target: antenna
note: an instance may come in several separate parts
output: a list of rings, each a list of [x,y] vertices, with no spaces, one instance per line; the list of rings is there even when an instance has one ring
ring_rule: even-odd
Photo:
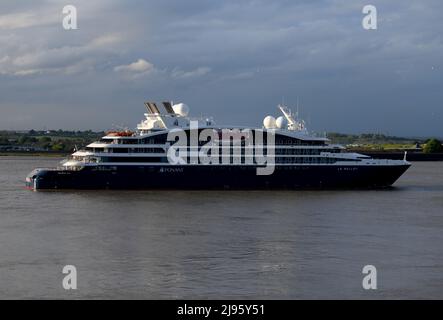
[[[299,98],[297,95],[297,99],[296,112],[296,116],[298,119],[299,115]]]

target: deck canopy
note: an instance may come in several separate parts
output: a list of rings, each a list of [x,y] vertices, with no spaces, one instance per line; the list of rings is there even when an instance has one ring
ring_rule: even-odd
[[[175,115],[175,113],[170,102],[166,101],[167,102],[163,102],[164,108],[166,109],[167,113],[172,114],[170,115]]]
[[[154,102],[146,102],[144,103],[149,113],[154,114],[160,114],[160,112],[157,106]]]

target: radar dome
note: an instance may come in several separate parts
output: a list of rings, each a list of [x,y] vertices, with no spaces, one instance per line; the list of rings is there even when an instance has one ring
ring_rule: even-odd
[[[275,128],[276,124],[276,121],[274,117],[272,116],[266,116],[263,121],[263,124],[266,129],[270,129]]]
[[[182,103],[180,103],[172,106],[173,110],[175,113],[184,117],[186,117],[189,113],[189,108],[186,104]]]
[[[152,125],[153,128],[158,129],[163,127],[162,123],[158,120],[157,120],[153,122]]]
[[[286,127],[287,123],[287,121],[285,117],[281,116],[279,117],[275,120],[276,127],[280,129],[284,129]]]

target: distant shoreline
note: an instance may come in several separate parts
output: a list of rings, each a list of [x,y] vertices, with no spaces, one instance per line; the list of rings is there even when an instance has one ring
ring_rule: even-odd
[[[353,150],[356,152],[367,155],[376,159],[381,159],[386,158],[395,160],[399,160],[404,159],[404,151],[377,151],[357,150]],[[412,152],[407,152],[406,157],[406,161],[443,161],[443,153],[434,153]]]
[[[4,157],[13,156],[17,156],[36,157],[55,157],[53,158],[60,157],[65,157],[69,155],[71,153],[52,152],[48,151],[48,152],[40,152],[16,151],[6,152],[2,151],[1,153],[0,151],[0,156]]]
[[[0,152],[0,156],[4,157],[11,156],[41,157],[46,157],[61,158],[69,156],[71,153],[66,152],[44,151],[35,152],[29,151],[14,151],[6,152],[2,151],[4,152]],[[404,158],[404,151],[380,151],[362,150],[348,149],[348,151],[364,154],[377,159],[381,159],[385,158],[389,159],[400,160]],[[405,158],[409,161],[443,161],[443,153],[434,153],[412,152],[408,152]]]

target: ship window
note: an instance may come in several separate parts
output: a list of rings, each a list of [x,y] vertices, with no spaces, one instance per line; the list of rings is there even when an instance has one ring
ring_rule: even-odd
[[[163,160],[167,158],[161,157],[111,157],[107,159],[110,162],[120,162],[118,163],[125,162],[147,162],[151,163],[164,162]]]
[[[129,151],[129,149],[127,148],[114,148],[114,153],[128,153]]]

